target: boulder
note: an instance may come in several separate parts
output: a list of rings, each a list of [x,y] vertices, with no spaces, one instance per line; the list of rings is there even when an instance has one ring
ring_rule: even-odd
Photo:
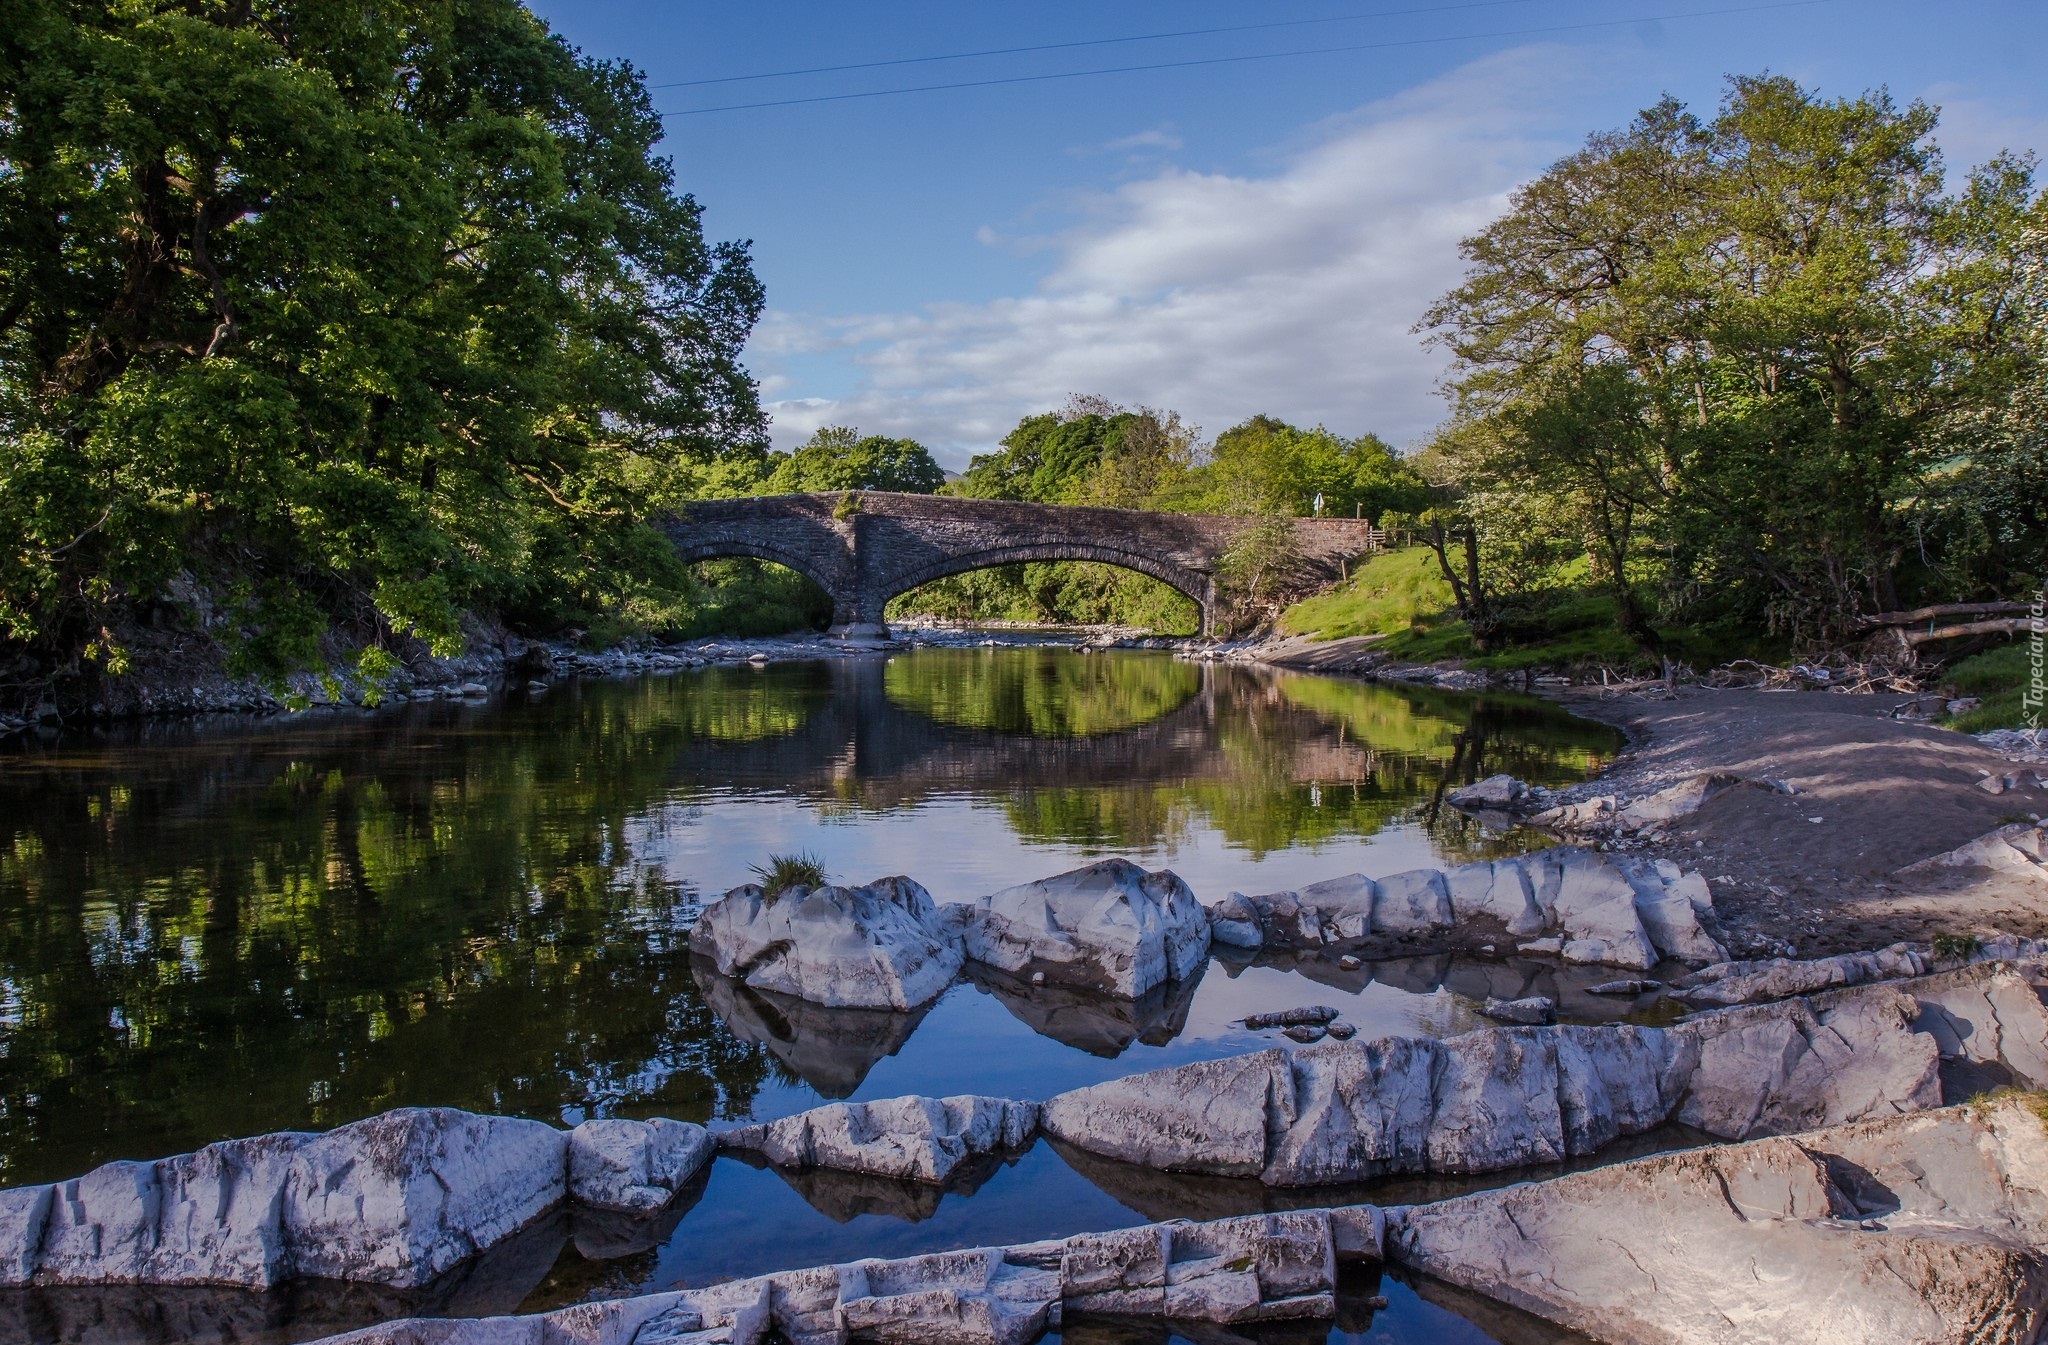
[[[1258,1176],[1266,1166],[1268,1105],[1291,1107],[1293,1087],[1286,1050],[1276,1049],[1142,1073],[1057,1095],[1042,1104],[1040,1126],[1045,1132],[1084,1150],[1148,1167],[1234,1176]]]
[[[307,1139],[293,1154],[282,1202],[293,1273],[301,1277],[362,1281],[407,1288],[425,1283],[559,1205],[566,1194],[568,1134],[540,1122],[439,1108],[401,1108]]]
[[[771,898],[758,884],[738,887],[707,907],[690,933],[691,951],[708,960],[719,974],[736,979],[757,990],[780,993],[824,1006],[911,1010],[934,999],[952,983],[962,967],[962,948],[943,926],[928,892],[908,878],[890,877],[859,887],[793,888]]]
[[[1511,1000],[1488,997],[1479,1012],[1498,1021],[1528,1025],[1540,1025],[1554,1022],[1556,1015],[1556,1005],[1549,997],[1538,995]]]
[[[1625,857],[1614,864],[1632,890],[1634,909],[1653,948],[1662,956],[1679,959],[1696,966],[1726,961],[1729,951],[1707,933],[1700,918],[1712,911],[1712,898],[1705,879],[1696,872],[1685,873],[1669,861]]]
[[[1388,1259],[1599,1339],[1662,1345],[1819,1345],[1850,1341],[1950,1342],[2030,1339],[2048,1301],[2048,1262],[2041,1177],[2048,1163],[2041,1121],[2023,1105],[2008,1103],[1982,1110],[1961,1108],[1879,1120],[1811,1135],[1664,1155],[1425,1205],[1385,1210]]]
[[[569,1133],[567,1191],[572,1199],[596,1209],[650,1212],[665,1207],[709,1162],[717,1146],[703,1126],[660,1118],[651,1120],[603,1119],[585,1121]]]
[[[943,1186],[961,1164],[982,1155],[1021,1148],[1035,1136],[1038,1120],[1037,1104],[969,1095],[937,1099],[913,1096],[860,1103],[836,1103],[773,1121],[723,1132],[718,1139],[722,1148],[757,1153],[777,1167],[797,1169],[819,1167]]]
[[[266,1288],[296,1276],[374,1283],[400,1288],[417,1287],[505,1238],[563,1201],[568,1136],[540,1122],[407,1107],[317,1135],[288,1132],[220,1142],[190,1154],[149,1162],[116,1161],[62,1184],[0,1193],[0,1283],[218,1285]]]
[[[1727,1140],[1788,1133],[1870,1116],[1924,1109],[1942,1104],[1938,1044],[1933,1036],[1911,1030],[1920,1009],[1911,994],[1890,987],[1874,986],[1840,998],[1812,1003],[1802,1000],[1701,1013],[1669,1030],[1688,1079],[1674,1118]]]
[[[1899,871],[1906,876],[1933,874],[1945,869],[1982,869],[2019,876],[2048,885],[2048,824],[2017,822],[2008,824],[1954,849],[1907,866]]]
[[[1455,922],[1449,891],[1442,872],[1435,870],[1413,870],[1395,874],[1379,880],[1371,915],[1372,931],[1376,933],[1405,933],[1448,928]]]
[[[1521,801],[1527,793],[1527,787],[1511,775],[1496,774],[1471,785],[1449,791],[1445,797],[1453,806],[1463,809],[1507,809]]]
[[[1209,910],[1211,942],[1237,948],[1254,949],[1263,946],[1265,939],[1261,914],[1253,900],[1240,893],[1232,892],[1226,899]]]
[[[1523,936],[1540,933],[1548,924],[1544,913],[1537,908],[1528,873],[1516,862],[1493,863],[1483,861],[1454,867],[1444,873],[1455,918],[1460,922],[1482,916],[1500,920],[1510,935]]]
[[[1209,916],[1183,881],[1169,871],[1148,873],[1126,860],[1112,859],[945,908],[948,925],[958,932],[967,958],[1008,972],[1045,971],[1049,980],[1134,998],[1164,983],[1189,977],[1206,960],[1210,936]]]

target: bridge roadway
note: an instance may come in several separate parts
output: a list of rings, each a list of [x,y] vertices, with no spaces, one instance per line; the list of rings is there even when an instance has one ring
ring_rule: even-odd
[[[1198,603],[1204,634],[1215,634],[1219,613],[1218,566],[1231,544],[1258,520],[1239,516],[1195,515],[867,491],[736,498],[696,502],[661,525],[685,561],[747,556],[783,564],[817,583],[833,599],[833,633],[851,637],[885,636],[884,608],[891,598],[939,578],[977,569],[1028,561],[1095,561],[1136,571],[1161,581]],[[1319,584],[1336,580],[1349,560],[1377,549],[1381,535],[1366,520],[1295,519],[1302,578]]]

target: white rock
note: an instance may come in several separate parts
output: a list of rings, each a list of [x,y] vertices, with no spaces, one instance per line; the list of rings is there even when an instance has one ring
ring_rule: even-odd
[[[1949,1342],[2027,1339],[2047,1291],[2041,1181],[2048,1153],[2038,1118],[2012,1103],[1985,1110],[1959,1109],[1893,1118],[1816,1134],[1659,1156],[1386,1213],[1389,1258],[1598,1339],[1676,1345],[1826,1345],[1852,1341]],[[1837,1154],[1844,1174],[1866,1173],[1874,1205],[1861,1207],[1830,1171]]]
[[[1711,910],[1711,897],[1704,878],[1697,873],[1667,877],[1661,870],[1676,868],[1667,861],[1648,862],[1630,857],[1615,865],[1632,890],[1635,910],[1644,931],[1656,952],[1666,957],[1678,958],[1696,966],[1726,961],[1728,950],[1708,934],[1699,921],[1703,910]]]
[[[1911,995],[1890,987],[1874,986],[1822,1002],[1819,1013],[1804,1000],[1702,1013],[1669,1030],[1682,1059],[1692,1064],[1676,1119],[1730,1140],[1793,1132],[1878,1115],[1940,1106],[1939,1046],[1933,1036],[1909,1030],[1919,1011]]]
[[[1451,900],[1443,874],[1436,870],[1411,870],[1377,880],[1377,895],[1372,911],[1372,928],[1375,933],[1398,933],[1449,928],[1454,922]]]
[[[1454,806],[1461,808],[1506,808],[1520,800],[1526,792],[1526,787],[1518,780],[1508,774],[1496,774],[1471,785],[1448,792],[1446,798]]]
[[[1501,921],[1511,935],[1522,936],[1540,933],[1546,926],[1544,914],[1536,906],[1528,875],[1521,865],[1512,862],[1496,863],[1481,861],[1447,870],[1445,876],[1455,919],[1462,921],[1483,915]]]
[[[583,1122],[568,1134],[568,1196],[592,1208],[649,1212],[666,1206],[678,1190],[687,1185],[711,1158],[717,1146],[703,1126],[661,1118],[649,1120],[597,1119]]]
[[[962,947],[942,925],[928,892],[908,878],[890,877],[862,886],[788,890],[772,900],[756,884],[737,888],[706,908],[690,934],[692,951],[709,959],[719,973],[755,987],[830,1007],[913,1009],[934,999],[954,981],[962,966]]]
[[[402,1108],[307,1139],[292,1156],[283,1205],[285,1231],[295,1275],[409,1287],[423,1284],[538,1217],[564,1200],[566,1186],[568,1134],[539,1122],[438,1108]]]
[[[1057,1095],[1043,1104],[1040,1123],[1044,1132],[1088,1151],[1153,1168],[1256,1177],[1266,1166],[1268,1105],[1276,1097],[1291,1104],[1292,1084],[1286,1050],[1269,1049],[1229,1058],[1152,1071]]]
[[[959,931],[967,958],[1007,971],[1045,970],[1053,980],[1134,998],[1161,984],[1191,975],[1206,959],[1210,935],[1209,917],[1183,881],[1169,871],[1150,873],[1123,859],[1113,859],[945,908],[948,925]]]
[[[1294,894],[1301,908],[1314,914],[1325,943],[1363,939],[1375,930],[1374,921],[1380,898],[1379,886],[1362,874],[1354,873],[1304,886]]]
[[[1634,887],[1610,861],[1595,852],[1574,848],[1560,848],[1521,857],[1517,862],[1531,878],[1532,900],[1564,930],[1563,953],[1567,961],[1600,963],[1644,970],[1654,965],[1658,955],[1637,913]]]
[[[942,1186],[961,1163],[984,1154],[1020,1148],[1036,1135],[1038,1104],[971,1095],[938,1099],[913,1096],[859,1103],[837,1103],[773,1121],[724,1132],[718,1139],[723,1148],[757,1152],[776,1166],[795,1169],[820,1167]]]
[[[1480,1011],[1485,1016],[1500,1021],[1528,1025],[1540,1025],[1553,1022],[1556,1014],[1555,1003],[1549,997],[1536,995],[1510,1001],[1492,997],[1487,998]]]

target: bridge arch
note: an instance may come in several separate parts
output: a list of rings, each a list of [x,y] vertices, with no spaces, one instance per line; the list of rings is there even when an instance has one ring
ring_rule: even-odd
[[[891,599],[928,583],[954,575],[1011,564],[1034,562],[1093,562],[1129,570],[1159,581],[1197,604],[1203,633],[1212,631],[1216,590],[1213,576],[1157,556],[1117,546],[1078,541],[1010,543],[962,553],[941,556],[909,569],[877,578],[860,619],[881,624],[883,610]]]
[[[772,562],[792,570],[820,588],[838,604],[839,576],[817,565],[816,557],[769,540],[745,537],[725,537],[676,547],[678,558],[687,563],[720,559],[751,558]]]

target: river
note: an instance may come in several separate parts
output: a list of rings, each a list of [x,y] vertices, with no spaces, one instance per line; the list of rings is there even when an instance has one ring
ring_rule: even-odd
[[[1365,1030],[1443,1034],[1470,1026],[1476,996],[1539,989],[1598,1013],[1551,965],[1422,958],[1345,970],[1321,959],[1214,960],[1201,976],[1130,1006],[974,976],[918,1015],[830,1013],[757,995],[692,969],[686,934],[699,909],[776,853],[812,852],[840,882],[908,873],[943,903],[1117,855],[1178,872],[1203,900],[1505,853],[1519,843],[1486,835],[1441,801],[1446,788],[1499,771],[1553,785],[1586,778],[1620,747],[1617,735],[1529,697],[1455,694],[1121,652],[1017,648],[913,650],[890,656],[577,683],[482,704],[435,703],[217,724],[161,723],[31,739],[0,755],[0,1186],[72,1177],[109,1158],[155,1158],[228,1136],[334,1126],[396,1105],[439,1104],[572,1123],[597,1115],[666,1115],[721,1127],[846,1098],[975,1092],[1032,1098],[1138,1070],[1277,1044],[1236,1024],[1248,1012],[1323,1002]],[[802,1265],[1261,1208],[1271,1195],[1232,1184],[1146,1181],[1045,1142],[948,1193],[779,1176],[725,1157],[654,1232],[557,1221],[432,1294],[399,1304],[351,1293],[224,1296],[217,1339],[292,1341],[401,1310],[504,1312]],[[123,1339],[164,1339],[162,1297],[99,1291],[88,1310],[41,1297],[12,1314],[31,1338],[61,1339],[82,1310]],[[1344,1339],[1412,1342],[1495,1338],[1429,1297],[1388,1279],[1389,1306]]]

